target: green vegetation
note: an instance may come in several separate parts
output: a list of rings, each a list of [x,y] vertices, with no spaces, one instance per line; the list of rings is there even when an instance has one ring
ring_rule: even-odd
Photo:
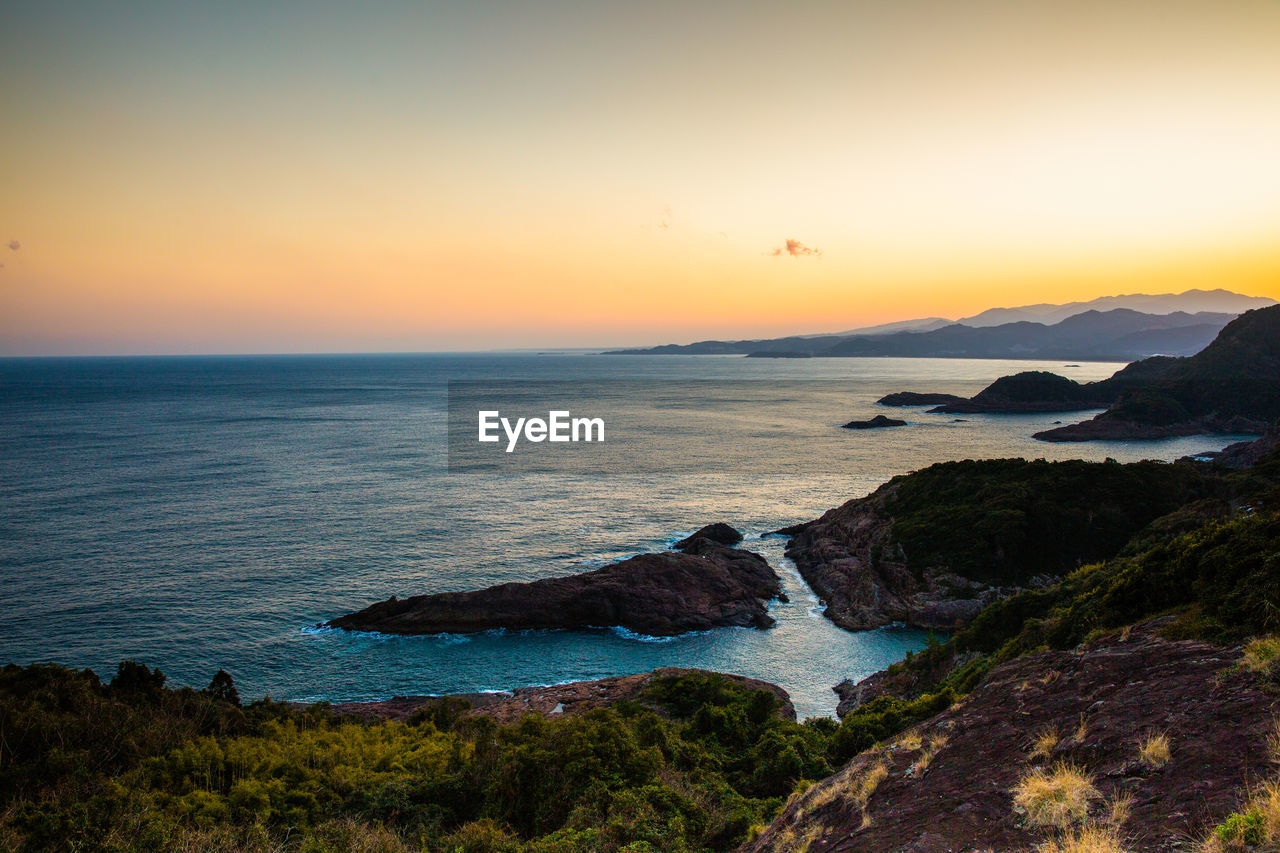
[[[894,520],[892,535],[914,572],[942,564],[961,576],[994,583],[1019,584],[1038,574],[1058,575],[1117,553],[1142,527],[1188,503],[1222,492],[1222,483],[1190,466],[1148,462],[1124,465],[1113,463],[1024,461],[1015,459],[941,463],[896,480],[896,491],[885,505]]]
[[[53,666],[5,667],[0,680],[0,848],[20,850],[252,850],[583,851],[725,851],[745,839],[751,826],[770,820],[799,781],[825,777],[840,763],[887,732],[937,712],[950,701],[949,694],[908,703],[887,700],[841,724],[824,718],[800,724],[778,717],[774,694],[746,689],[716,675],[694,674],[657,678],[642,703],[624,702],[606,710],[500,725],[456,702],[425,709],[406,722],[365,722],[332,714],[323,706],[301,709],[263,699],[241,708],[231,679],[222,672],[205,691],[167,689],[163,673],[126,661],[109,685],[90,673]]]
[[[972,529],[989,530],[1007,516],[1013,520],[995,541],[1008,552],[1012,542],[1026,541],[1021,559],[1035,564],[1034,550],[1057,551],[1060,560],[1071,546],[1058,531],[1075,530],[1075,549],[1112,550],[1115,556],[1078,568],[1050,587],[1026,591],[992,605],[942,645],[933,646],[890,668],[890,672],[914,672],[918,691],[952,690],[959,696],[971,690],[994,665],[1039,648],[1068,649],[1096,635],[1160,615],[1175,617],[1163,632],[1171,638],[1199,638],[1226,644],[1276,632],[1280,617],[1280,517],[1280,452],[1269,455],[1248,471],[1227,473],[1156,463],[1093,466],[1104,471],[1088,471],[1088,463],[1021,463],[1027,470],[1015,476],[990,466],[1014,463],[952,463],[927,470],[953,468],[957,480],[979,490],[966,519]],[[962,525],[942,517],[946,506],[959,517],[967,513],[942,476],[913,484],[908,496],[912,525],[932,517],[938,527],[920,535],[943,542],[948,535],[962,540]],[[1074,482],[1086,497],[1078,508],[1065,510],[1057,526],[1041,512],[1007,508],[1020,498],[1019,481],[1047,492],[1033,501],[1047,507],[1068,500],[1066,486]],[[991,553],[989,545],[953,545],[947,559],[956,560],[958,553],[976,561]],[[1176,506],[1126,536],[1123,530],[1167,502]],[[1038,530],[1049,524],[1051,530],[1020,540],[1020,530]],[[1254,657],[1265,657],[1270,646],[1260,643]],[[1142,498],[1143,488],[1166,492]],[[928,499],[930,488],[937,499],[933,506]],[[994,485],[984,490],[983,475]]]
[[[1228,324],[1210,345],[1194,356],[1172,362],[1164,372],[1148,384],[1137,386],[1101,417],[1160,426],[1206,416],[1228,418],[1240,416],[1261,421],[1272,421],[1280,417],[1280,337],[1280,305],[1248,311]]]
[[[437,703],[404,722],[367,722],[333,714],[325,705],[299,708],[262,699],[243,706],[229,674],[220,671],[205,690],[167,688],[163,673],[126,660],[108,685],[92,673],[48,665],[0,669],[0,849],[112,851],[418,851],[424,853],[573,853],[577,851],[718,851],[732,849],[778,813],[789,794],[953,704],[999,662],[1042,648],[1067,648],[1150,617],[1168,614],[1167,635],[1248,643],[1240,666],[1276,680],[1280,606],[1280,452],[1244,473],[1224,473],[1185,465],[1007,461],[947,463],[895,481],[893,539],[884,549],[902,547],[913,569],[940,561],[974,577],[991,570],[1006,579],[1069,569],[1062,581],[988,606],[971,625],[892,668],[916,674],[913,697],[881,697],[854,710],[842,720],[789,721],[777,715],[777,697],[711,674],[682,674],[655,679],[641,700],[585,713],[499,724],[458,701]],[[1026,776],[1025,809],[1065,803],[1062,817],[1044,811],[1046,823],[1073,825],[1091,790],[1055,770]],[[1213,837],[1223,850],[1267,835],[1280,808],[1280,787],[1259,790]],[[1141,748],[1150,764],[1167,761],[1170,744],[1155,732]],[[1048,756],[1058,735],[1046,731],[1032,752]]]

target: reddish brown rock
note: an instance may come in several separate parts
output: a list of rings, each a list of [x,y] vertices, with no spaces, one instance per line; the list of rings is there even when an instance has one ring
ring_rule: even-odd
[[[897,851],[1029,851],[1049,836],[1015,811],[1012,790],[1033,766],[1064,761],[1088,771],[1101,795],[1093,811],[1100,820],[1110,799],[1130,798],[1130,815],[1119,828],[1127,848],[1138,853],[1195,849],[1195,841],[1239,806],[1244,788],[1268,768],[1268,738],[1274,732],[1277,698],[1260,677],[1236,667],[1241,649],[1223,649],[1198,641],[1166,641],[1139,627],[1122,640],[1120,634],[1073,651],[1048,651],[1027,655],[997,667],[964,701],[908,732],[921,740],[899,738],[861,754],[840,771],[796,798],[760,837],[742,848],[750,853],[791,850],[806,840],[808,853],[893,853]],[[1140,740],[1154,732],[1168,735],[1171,760],[1157,768],[1137,759]],[[1047,758],[1030,758],[1032,740],[1050,728],[1061,738]],[[888,771],[862,806],[856,799],[862,781],[881,763]],[[922,769],[916,764],[934,737],[946,740]]]
[[[767,628],[773,625],[765,603],[781,594],[781,581],[762,556],[747,551],[724,547],[705,539],[697,539],[688,553],[642,554],[590,572],[526,583],[509,583],[477,591],[428,594],[402,599],[392,598],[325,623],[328,627],[399,634],[466,633],[497,629],[570,629],[619,626],[644,635],[665,636],[725,626]]]
[[[850,501],[810,522],[776,531],[792,537],[785,550],[804,579],[826,604],[825,615],[842,628],[850,630],[869,630],[898,622],[922,628],[950,630],[973,619],[988,604],[1019,591],[1018,587],[995,587],[938,569],[927,569],[918,576],[908,569],[899,547],[891,543],[892,520],[884,508],[897,487],[891,483],[867,497]]]

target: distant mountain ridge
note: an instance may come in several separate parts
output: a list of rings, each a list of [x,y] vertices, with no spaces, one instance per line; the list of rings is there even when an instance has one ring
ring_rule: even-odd
[[[648,349],[616,351],[608,354],[733,354],[751,357],[926,357],[1130,361],[1155,355],[1189,355],[1205,347],[1235,315],[1206,313],[1153,315],[1126,309],[1085,311],[1054,324],[1023,321],[982,328],[953,324],[930,330],[844,336],[796,337],[756,341],[708,341],[687,345],[668,345]]]
[[[738,340],[714,340],[611,351],[607,354],[730,354],[763,357],[819,357],[878,356],[1108,360],[1129,361],[1155,355],[1188,356],[1207,346],[1226,323],[1246,310],[1277,304],[1273,299],[1240,295],[1220,289],[1158,295],[1131,294],[1060,305],[1044,304],[992,309],[954,323],[935,317],[889,323],[839,333],[798,335],[772,339]]]
[[[1179,312],[1194,314],[1202,312],[1240,314],[1248,310],[1276,304],[1276,300],[1263,297],[1250,297],[1222,289],[1208,290],[1192,289],[1179,294],[1164,294],[1158,295],[1136,294],[1102,297],[1092,300],[1055,305],[1046,303],[1009,308],[989,309],[971,317],[959,319],[957,323],[973,327],[986,327],[1021,321],[1029,321],[1053,324],[1088,310],[1107,311],[1122,308],[1149,314],[1168,314]]]
[[[1280,421],[1280,304],[1246,312],[1228,323],[1209,345],[1189,358],[1160,356],[1134,361],[1107,379],[1083,384],[1046,371],[1027,371],[1000,378],[968,400],[945,394],[900,392],[883,397],[877,402],[887,406],[936,405],[931,414],[1061,412],[1101,408],[1106,410],[1090,420],[1037,433],[1032,437],[1047,441],[1150,439],[1199,434],[1264,433]]]

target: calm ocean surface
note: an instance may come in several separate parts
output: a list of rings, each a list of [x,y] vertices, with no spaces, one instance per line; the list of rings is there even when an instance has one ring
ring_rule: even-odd
[[[832,684],[876,672],[926,641],[916,630],[845,633],[821,618],[819,604],[782,556],[782,541],[759,534],[814,516],[903,472],[948,459],[987,457],[1165,459],[1223,446],[1241,437],[1205,437],[1134,443],[1043,444],[1028,437],[1064,415],[948,417],[873,405],[891,390],[928,390],[970,395],[1001,374],[1045,368],[1083,381],[1108,376],[1121,365],[918,359],[752,359],[726,357],[483,354],[427,355],[0,360],[0,663],[58,662],[110,674],[123,657],[159,665],[173,681],[202,687],[220,666],[232,672],[243,696],[335,701],[516,687],[639,672],[666,665],[698,666],[771,680],[790,690],[801,716],[833,713]],[[771,607],[779,625],[771,631],[727,629],[658,641],[613,631],[492,633],[469,637],[390,637],[318,630],[315,623],[390,596],[472,588],[580,571],[625,556],[658,548],[712,520],[733,523],[781,571],[792,602]],[[753,380],[695,410],[702,444],[662,440],[671,412],[629,398],[630,436],[650,439],[605,441],[614,454],[643,453],[645,464],[592,472],[486,469],[449,473],[446,449],[446,382],[557,383],[573,380],[575,413],[592,408],[582,389],[628,388],[622,380]],[[893,430],[838,430],[845,420],[897,411],[911,424]]]

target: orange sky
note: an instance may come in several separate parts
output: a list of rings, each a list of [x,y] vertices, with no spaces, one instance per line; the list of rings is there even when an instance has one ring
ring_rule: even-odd
[[[6,10],[0,33],[0,239],[19,247],[0,250],[0,354],[432,350],[637,344],[814,332],[922,316],[960,317],[990,307],[1215,286],[1280,299],[1280,2],[970,2],[871,3],[519,3],[312,5],[267,4],[259,11],[51,3]],[[772,255],[790,237],[821,255]]]

